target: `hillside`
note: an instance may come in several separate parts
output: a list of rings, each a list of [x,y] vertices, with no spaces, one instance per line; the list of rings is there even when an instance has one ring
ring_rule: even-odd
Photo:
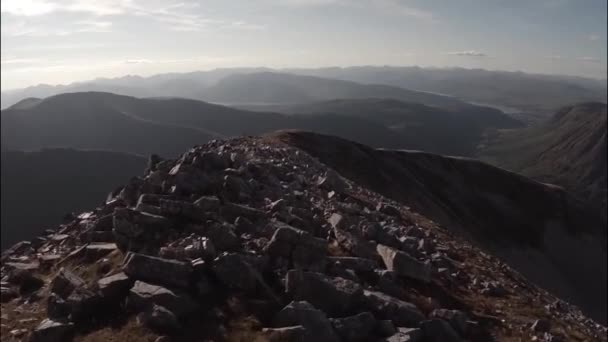
[[[213,142],[193,148],[174,160],[153,160],[142,178],[133,179],[104,203],[32,241],[15,245],[2,255],[2,309],[3,313],[2,340],[30,335],[34,341],[64,340],[95,341],[114,339],[146,342],[157,338],[184,341],[358,341],[511,341],[546,339],[606,341],[606,329],[584,316],[576,307],[543,290],[471,240],[463,239],[452,225],[439,225],[402,198],[396,201],[382,195],[373,181],[385,182],[399,164],[399,155],[408,160],[408,153],[379,151],[334,137],[294,132]],[[556,225],[548,228],[571,244],[579,244],[584,237],[596,237],[594,225],[566,225],[568,220],[556,218]],[[595,282],[579,281],[590,294],[597,294],[598,270],[605,269],[605,242],[603,258],[589,259],[580,276],[592,274]],[[551,188],[505,173],[514,182],[551,197]],[[576,263],[576,254],[597,252],[596,239],[569,257]],[[472,169],[491,175],[493,168],[480,165]],[[403,177],[392,184],[395,189],[409,186]],[[457,177],[444,173],[453,182],[466,180],[464,171]],[[334,151],[330,159],[341,176],[323,162]],[[522,211],[525,207],[513,201],[506,204]],[[376,167],[372,177],[360,172]],[[362,161],[360,170],[346,166]],[[575,215],[584,213],[576,207],[569,207]],[[565,271],[565,265],[556,262],[555,267]],[[598,296],[595,305],[605,302]],[[434,163],[444,159],[435,155]]]
[[[66,214],[82,211],[102,203],[104,199],[117,185],[125,182],[134,176],[139,175],[145,166],[146,160],[138,156],[118,153],[97,151],[82,151],[63,149],[48,149],[40,151],[32,152],[1,151],[1,232],[2,250],[17,242],[41,234],[43,230],[61,224]]]
[[[531,280],[586,309],[589,314],[601,321],[606,321],[606,222],[592,210],[560,189],[545,185],[474,160],[446,157],[418,152],[376,150],[338,138],[302,132],[287,132],[278,135],[277,139],[303,150],[358,184],[401,203],[489,249]]]
[[[581,198],[589,201],[603,212],[606,212],[607,166],[607,125],[607,107],[605,103],[583,103],[562,108],[547,123],[519,130],[501,132],[498,136],[492,138],[479,152],[482,159],[510,170],[518,172],[543,182],[558,184],[575,193]]]
[[[106,93],[67,93],[36,101],[26,100],[2,112],[2,144],[11,149],[28,150],[49,147],[68,147],[80,149],[104,149],[128,153],[147,154],[157,153],[163,156],[171,156],[186,148],[217,138],[244,135],[255,135],[282,129],[300,129],[338,136],[375,147],[421,149],[444,154],[471,155],[486,130],[490,128],[510,128],[520,124],[498,111],[486,110],[481,107],[467,107],[461,111],[452,111],[385,99],[338,100],[294,107],[298,111],[317,111],[312,115],[289,115],[276,113],[246,111],[194,100],[171,98],[147,98],[143,99]]]
[[[521,127],[522,123],[499,111],[485,110],[480,107],[450,111],[427,106],[421,104],[381,98],[377,99],[341,99],[295,105],[262,106],[266,109],[292,114],[332,114],[372,121],[385,127],[402,137],[402,148],[412,149],[450,155],[470,156],[474,154],[478,145],[487,130],[514,128]],[[376,143],[366,143],[359,139],[351,139],[377,147],[395,147]]]

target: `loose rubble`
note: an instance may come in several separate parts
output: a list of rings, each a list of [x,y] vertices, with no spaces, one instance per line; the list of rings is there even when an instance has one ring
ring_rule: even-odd
[[[105,204],[30,241],[22,242],[3,252],[1,274],[2,340],[17,340],[26,335],[30,341],[68,341],[74,336],[83,341],[123,318],[123,326],[159,336],[157,341],[201,334],[222,340],[235,333],[252,341],[312,341],[316,342],[397,341],[493,341],[509,340],[566,341],[577,335],[580,340],[606,341],[606,328],[584,317],[579,310],[534,286],[508,267],[406,207],[360,187],[299,150],[266,138],[245,138],[212,142],[193,148],[174,161],[152,156],[145,174],[110,194]]]

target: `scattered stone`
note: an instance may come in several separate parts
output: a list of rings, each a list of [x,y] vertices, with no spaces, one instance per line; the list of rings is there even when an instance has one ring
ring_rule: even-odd
[[[310,269],[319,270],[323,268],[324,264],[324,260],[327,253],[327,241],[323,239],[317,238],[304,231],[282,223],[273,223],[276,229],[271,239],[265,248],[268,254],[273,257],[284,257],[291,260],[295,268],[302,269]]]
[[[395,216],[399,217],[400,215],[400,211],[394,206],[384,203],[378,203],[376,207],[376,210],[387,215],[391,216]]]
[[[239,216],[244,217],[252,221],[255,221],[265,216],[266,215],[264,211],[258,209],[252,208],[248,206],[234,203],[226,203],[220,210],[220,214],[229,221],[232,222]]]
[[[90,261],[97,260],[116,250],[119,247],[114,243],[92,243],[87,245],[85,249],[85,258]]]
[[[300,342],[313,341],[313,337],[309,335],[306,329],[302,325],[293,326],[280,328],[264,328],[262,331],[263,337],[267,339],[268,342]]]
[[[325,175],[319,178],[317,182],[318,186],[329,191],[334,191],[338,193],[345,193],[348,187],[347,183],[343,181],[341,177],[333,170],[330,170],[325,173]]]
[[[420,262],[407,254],[391,247],[390,247],[379,244],[377,246],[377,251],[383,260],[386,267],[389,271],[393,271],[402,276],[428,283],[431,278],[431,269],[430,264]]]
[[[377,320],[375,331],[379,336],[383,337],[387,337],[395,335],[397,333],[397,329],[394,324],[391,320]]]
[[[184,293],[177,292],[161,286],[154,285],[140,281],[136,281],[130,291],[128,299],[128,306],[136,311],[142,311],[153,306],[153,304],[159,305],[164,307],[171,311],[178,316],[186,315],[195,311],[199,308],[195,303],[194,299]]]
[[[418,323],[425,319],[424,315],[421,313],[415,305],[408,302],[403,301],[380,292],[364,290],[364,302],[366,307],[379,318],[392,320],[397,326],[412,327],[417,326]]]
[[[100,294],[106,298],[122,298],[126,296],[134,281],[130,278],[123,272],[118,273],[101,279],[97,282]]]
[[[420,342],[425,341],[423,332],[417,328],[398,328],[395,334],[389,337],[384,341],[388,342]]]
[[[377,263],[373,260],[357,257],[328,257],[327,259],[328,263],[332,266],[338,266],[349,269],[353,270],[356,272],[373,272],[376,267],[377,267]]]
[[[363,292],[361,286],[350,280],[338,277],[330,277],[320,273],[309,272],[305,272],[298,270],[291,270],[287,273],[286,280],[286,292],[292,296],[296,300],[303,300],[308,302],[319,308],[328,314],[338,316],[351,313],[361,302]]]
[[[448,322],[459,334],[464,335],[467,329],[467,322],[469,319],[467,314],[463,312],[458,310],[437,309],[430,313],[432,314],[428,317],[433,318],[442,319]]]
[[[537,320],[532,324],[531,329],[536,332],[540,332],[542,333],[549,332],[551,329],[551,322],[548,320],[544,319],[541,319]]]
[[[51,283],[51,292],[55,293],[61,297],[65,299],[72,293],[74,289],[79,288],[87,286],[86,285],[85,281],[75,274],[65,268],[61,268],[57,275]]]
[[[138,322],[143,325],[155,331],[163,333],[170,333],[178,331],[180,327],[178,320],[175,314],[166,308],[159,305],[153,304],[150,308],[139,314],[137,317]]]
[[[340,342],[339,338],[335,333],[329,320],[325,314],[306,301],[293,301],[284,308],[278,313],[273,321],[274,327],[283,327],[302,326],[305,330],[306,341]]]
[[[7,287],[4,286],[0,287],[0,302],[5,303],[15,298],[19,297],[19,293],[14,289],[10,287]]]
[[[129,252],[125,258],[123,269],[126,274],[133,279],[147,281],[159,284],[171,285],[184,288],[189,286],[192,278],[193,272],[192,266],[188,263],[180,261],[149,256],[137,253]]]
[[[342,318],[338,318],[330,319],[335,331],[343,341],[347,342],[368,341],[376,325],[376,320],[370,312],[363,312],[353,316]]]
[[[146,230],[155,231],[161,231],[169,228],[171,224],[169,220],[165,217],[141,212],[126,208],[115,208],[113,216],[113,221],[114,231],[129,238],[136,238],[143,234]]]
[[[73,334],[74,330],[74,324],[55,321],[49,319],[45,319],[39,324],[33,332],[30,341],[33,342],[62,342],[70,340]]]
[[[225,223],[221,224],[215,223],[206,227],[205,231],[213,243],[214,247],[221,251],[233,251],[237,249],[240,244],[240,240],[234,232],[234,228],[231,224]]]
[[[224,253],[214,260],[212,270],[221,282],[229,288],[248,292],[251,291],[256,291],[263,282],[261,275],[253,268],[244,256],[236,253]]]
[[[216,197],[214,196],[203,196],[198,199],[194,202],[194,206],[195,206],[204,212],[217,212],[219,209],[221,204],[220,200]]]

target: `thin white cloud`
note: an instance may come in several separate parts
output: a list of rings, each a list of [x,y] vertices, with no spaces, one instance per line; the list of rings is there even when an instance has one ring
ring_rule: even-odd
[[[380,11],[384,13],[409,17],[431,21],[437,21],[437,17],[433,12],[419,8],[411,6],[400,0],[274,0],[274,3],[285,6],[302,7],[342,6],[357,8],[368,11],[372,9]]]
[[[587,62],[595,63],[599,63],[601,61],[600,59],[595,57],[583,56],[584,57],[580,57],[576,58],[577,60]]]
[[[17,16],[35,16],[47,14],[52,12],[56,10],[55,4],[49,1],[43,0],[2,0],[0,3],[0,12],[10,14]]]
[[[486,57],[488,56],[486,53],[475,50],[465,50],[467,51],[462,51],[448,52],[447,55],[458,56],[480,57]]]
[[[32,64],[36,63],[41,60],[40,59],[34,58],[2,58],[0,62],[3,65],[15,65],[28,64]]]
[[[589,40],[592,41],[596,41],[600,40],[600,36],[596,34],[590,34],[588,37]]]

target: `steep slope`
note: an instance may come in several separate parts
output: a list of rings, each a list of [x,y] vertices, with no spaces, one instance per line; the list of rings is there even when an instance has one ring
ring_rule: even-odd
[[[497,165],[523,174],[543,182],[558,184],[568,189],[605,212],[607,201],[607,121],[607,107],[605,103],[584,103],[562,108],[548,123],[521,130],[503,132],[489,142],[480,152],[482,158]]]
[[[492,251],[536,283],[581,306],[589,314],[602,322],[606,321],[606,224],[595,212],[560,189],[533,181],[513,173],[473,160],[446,157],[418,152],[376,150],[338,138],[302,132],[286,132],[275,136],[280,140],[307,152],[346,177],[361,185],[404,204],[439,223],[466,236]]]
[[[138,156],[111,152],[70,150],[64,149],[50,149],[34,152],[2,151],[1,158],[1,248],[3,249],[19,241],[41,234],[43,230],[60,224],[66,214],[81,211],[100,204],[105,196],[118,184],[123,183],[133,176],[139,175],[145,166],[146,159]]]
[[[147,155],[153,153],[170,156],[190,146],[209,140],[214,136],[207,133],[187,127],[150,122],[133,116],[113,105],[125,97],[100,93],[82,93],[58,95],[45,99],[30,107],[3,110],[0,117],[1,123],[2,144],[6,149],[25,150],[33,150],[54,147],[66,147],[80,149],[98,149]]]
[[[144,177],[134,179],[101,206],[28,243],[17,244],[2,255],[2,340],[29,335],[36,341],[61,340],[96,341],[107,340],[152,341],[160,334],[177,341],[387,341],[465,341],[575,340],[606,341],[606,329],[582,315],[577,308],[540,289],[504,263],[409,208],[346,179],[300,149],[281,142],[287,136],[214,141],[191,149],[176,160],[152,160]],[[303,135],[324,141],[333,142],[337,138]]]
[[[450,111],[427,106],[417,103],[412,103],[389,99],[339,99],[335,100],[295,105],[269,106],[264,108],[293,114],[322,113],[329,113],[373,121],[388,128],[395,133],[402,137],[403,145],[410,149],[452,155],[469,156],[473,155],[485,132],[490,129],[501,129],[521,127],[523,124],[501,112],[470,109]],[[367,145],[383,147],[391,147],[386,145],[372,143]],[[358,139],[351,139],[360,142],[364,142]]]

